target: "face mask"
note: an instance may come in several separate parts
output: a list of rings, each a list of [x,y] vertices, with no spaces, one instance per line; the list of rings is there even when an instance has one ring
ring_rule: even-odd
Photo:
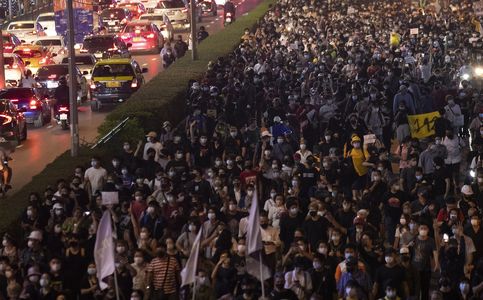
[[[335,242],[339,241],[340,240],[340,236],[336,235],[338,236],[335,235],[331,237],[331,240]]]
[[[155,208],[151,206],[147,208],[147,213],[150,214],[154,213],[155,209]]]
[[[39,277],[38,275],[34,275],[29,277],[29,281],[33,282],[34,283],[38,282],[39,281]]]
[[[188,228],[188,230],[192,232],[196,230],[196,226],[194,225],[189,225]]]
[[[26,211],[26,215],[29,217],[33,215],[33,211],[29,209],[29,210]]]
[[[96,273],[96,269],[94,268],[88,268],[87,273],[90,275],[95,275]]]
[[[460,283],[459,286],[459,288],[462,294],[468,294],[470,290],[470,285],[467,283]]]
[[[248,190],[247,193],[248,196],[251,197],[253,196],[254,192],[253,190]]]
[[[292,184],[293,187],[297,187],[298,185],[298,181],[294,180],[293,179]]]
[[[176,153],[176,159],[178,159],[178,160],[183,158],[183,153]]]
[[[123,149],[126,151],[128,151],[130,148],[130,146],[128,145],[123,145]]]
[[[8,241],[7,240],[3,240],[2,243],[2,244],[5,248],[8,244]]]
[[[428,231],[426,230],[420,230],[419,232],[420,236],[425,237],[428,235]]]
[[[351,257],[354,255],[351,253],[345,253],[344,258],[345,256],[346,261],[349,257]]]
[[[11,278],[13,275],[14,274],[10,271],[6,271],[5,274],[6,278]]]
[[[116,247],[117,254],[118,253],[124,253],[125,249],[125,247],[123,246],[120,246]]]
[[[325,247],[319,247],[318,249],[318,253],[320,254],[327,255],[328,249]]]
[[[296,214],[298,213],[298,208],[296,207],[290,209],[291,214],[295,215]]]
[[[141,196],[135,196],[135,200],[138,201],[142,201],[143,199],[143,197]]]
[[[232,204],[229,205],[229,210],[233,211],[236,210],[236,205]]]
[[[385,258],[385,262],[388,264],[391,264],[394,260],[394,258],[390,256],[386,256]]]
[[[122,175],[126,175],[128,172],[128,170],[124,169],[122,170],[121,171]]]
[[[31,240],[29,240],[27,244],[29,248],[33,248],[34,244],[35,243]]]
[[[140,234],[140,238],[143,239],[147,239],[148,237],[148,233],[146,232],[141,232]]]
[[[316,269],[320,269],[321,267],[321,263],[319,262],[313,262],[313,268]]]
[[[471,221],[470,221],[472,226],[477,226],[479,222],[478,221],[477,219],[471,219]]]
[[[361,143],[357,142],[353,144],[354,146],[354,148],[360,148],[360,144]]]
[[[301,144],[300,147],[301,150],[305,150],[306,149],[306,145],[305,144]]]
[[[230,132],[230,136],[233,138],[235,138],[237,136],[237,132]]]
[[[273,192],[271,193],[270,194],[271,199],[274,199],[275,198],[277,194]]]
[[[174,202],[174,197],[172,196],[168,196],[167,199],[168,202],[170,203]]]
[[[206,144],[207,140],[206,138],[200,138],[200,143],[202,144]]]
[[[246,248],[246,246],[244,245],[238,245],[237,248],[238,252],[245,252]]]
[[[214,220],[216,216],[215,213],[208,213],[207,216],[209,220]]]
[[[49,282],[47,279],[40,279],[40,280],[39,282],[41,287],[45,287],[48,286]]]
[[[396,291],[392,290],[390,290],[386,292],[386,294],[387,298],[392,299],[396,298],[397,294],[396,295]]]
[[[478,177],[477,180],[478,183],[483,183],[483,177]]]

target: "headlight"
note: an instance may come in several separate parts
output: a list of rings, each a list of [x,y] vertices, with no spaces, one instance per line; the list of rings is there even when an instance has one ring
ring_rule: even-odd
[[[469,80],[470,79],[470,75],[466,73],[461,76],[462,80]]]
[[[476,67],[474,70],[474,74],[477,76],[482,77],[483,75],[483,67]]]

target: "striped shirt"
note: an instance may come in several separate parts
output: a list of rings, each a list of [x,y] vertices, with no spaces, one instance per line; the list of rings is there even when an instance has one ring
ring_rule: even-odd
[[[167,294],[175,293],[177,290],[177,275],[180,271],[180,267],[176,259],[166,256],[167,257],[159,258],[157,257],[152,260],[148,267],[147,271],[152,272],[153,276],[153,286],[155,290],[163,290]]]

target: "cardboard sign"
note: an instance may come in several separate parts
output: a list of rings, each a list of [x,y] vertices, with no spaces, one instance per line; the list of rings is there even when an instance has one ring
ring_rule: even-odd
[[[474,12],[476,16],[483,16],[483,1],[477,1],[479,2],[474,2],[472,5]]]
[[[356,9],[350,6],[351,7],[348,7],[347,13],[348,15],[353,14],[355,14],[357,12]]]
[[[363,138],[364,144],[371,144],[375,143],[376,139],[376,135],[374,134],[370,134],[368,135],[364,135]]]
[[[102,201],[102,205],[112,205],[119,204],[119,195],[117,191],[113,192],[101,192]]]
[[[435,134],[435,122],[440,116],[439,112],[435,111],[430,113],[416,115],[412,115],[408,116],[408,120],[410,128],[411,137],[420,139],[423,138],[428,137]]]
[[[410,35],[418,35],[419,33],[419,28],[411,28],[410,31]]]

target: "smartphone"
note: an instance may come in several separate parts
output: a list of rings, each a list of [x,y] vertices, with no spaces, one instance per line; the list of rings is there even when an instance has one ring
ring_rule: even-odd
[[[443,234],[443,240],[446,244],[449,240],[449,238],[448,234],[444,233],[446,234]]]
[[[86,211],[85,213],[84,211],[84,216],[88,216],[92,213],[90,211]]]

